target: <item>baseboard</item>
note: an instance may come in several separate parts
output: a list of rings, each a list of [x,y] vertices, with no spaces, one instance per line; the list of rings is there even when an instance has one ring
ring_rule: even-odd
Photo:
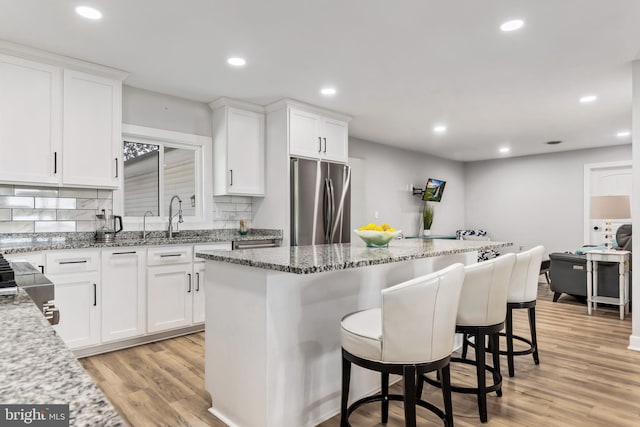
[[[640,336],[636,336],[632,335],[630,337],[630,343],[628,349],[636,351],[640,351]]]
[[[153,342],[158,341],[194,333],[204,331],[206,325],[202,324],[198,324],[189,327],[156,333],[146,335],[105,344],[88,347],[72,350],[77,359],[81,358],[109,352],[119,350]]]

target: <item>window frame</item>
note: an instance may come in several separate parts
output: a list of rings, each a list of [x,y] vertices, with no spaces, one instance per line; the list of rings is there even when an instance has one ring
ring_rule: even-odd
[[[212,138],[198,135],[128,124],[122,125],[121,151],[124,146],[124,142],[136,142],[148,144],[160,145],[162,153],[165,146],[176,148],[195,150],[196,188],[196,216],[184,216],[184,223],[180,224],[180,229],[204,229],[213,227],[212,165]],[[125,230],[143,230],[143,216],[124,216],[124,173],[119,176],[119,188],[113,193],[114,213],[123,216],[123,226]],[[147,230],[166,230],[168,226],[168,212],[158,216],[148,216],[146,220]],[[169,210],[162,198],[163,190],[160,186],[160,213]],[[190,203],[190,200],[184,200],[183,203]]]

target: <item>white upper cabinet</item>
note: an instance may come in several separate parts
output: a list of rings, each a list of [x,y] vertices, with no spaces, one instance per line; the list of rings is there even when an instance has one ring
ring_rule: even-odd
[[[0,158],[0,181],[51,184],[57,184],[59,179],[56,163],[57,153],[60,149],[61,135],[61,110],[62,106],[61,89],[61,68],[10,56],[0,54],[0,147],[2,154]]]
[[[299,156],[346,163],[348,158],[348,119],[340,117],[334,114],[315,109],[308,109],[297,106],[290,106],[288,111],[289,125],[289,152],[291,156]]]
[[[265,166],[265,116],[261,107],[238,101],[223,98],[210,104],[213,111],[213,191],[214,195],[229,195],[264,196]]]
[[[6,42],[0,40],[0,148],[3,154],[0,158],[0,183],[47,185],[99,188],[117,188],[119,181],[117,176],[121,168],[121,83],[127,74],[121,71],[71,59]]]
[[[121,85],[119,81],[70,70],[64,70],[64,102],[62,180],[62,185],[116,188],[121,167]]]

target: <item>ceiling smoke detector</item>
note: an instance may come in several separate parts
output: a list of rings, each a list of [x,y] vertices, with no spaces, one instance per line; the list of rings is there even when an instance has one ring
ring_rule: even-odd
[[[547,141],[546,144],[551,145],[555,145],[560,144],[564,141],[558,140],[555,140],[551,141]]]

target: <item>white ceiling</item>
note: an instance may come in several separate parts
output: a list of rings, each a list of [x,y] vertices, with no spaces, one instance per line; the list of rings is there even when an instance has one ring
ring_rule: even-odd
[[[631,63],[640,51],[640,1],[634,0],[252,0],[0,0],[0,38],[128,71],[127,85],[205,102],[225,95],[265,105],[286,96],[354,116],[349,129],[353,137],[399,146],[457,160],[468,161],[500,157],[497,148],[508,144],[512,156],[630,143],[630,138],[616,138],[616,132],[631,127]],[[87,21],[72,12],[79,3],[101,8],[105,18],[97,22]],[[526,23],[521,31],[502,33],[498,25],[511,18],[523,18]],[[233,69],[225,63],[228,56],[244,56],[249,63],[242,69]],[[334,85],[339,93],[330,99],[318,94],[321,86]],[[577,101],[583,94],[598,94],[598,102],[584,106]],[[449,126],[445,135],[435,135],[431,127],[439,122]],[[544,141],[563,139],[561,146],[544,145]]]

